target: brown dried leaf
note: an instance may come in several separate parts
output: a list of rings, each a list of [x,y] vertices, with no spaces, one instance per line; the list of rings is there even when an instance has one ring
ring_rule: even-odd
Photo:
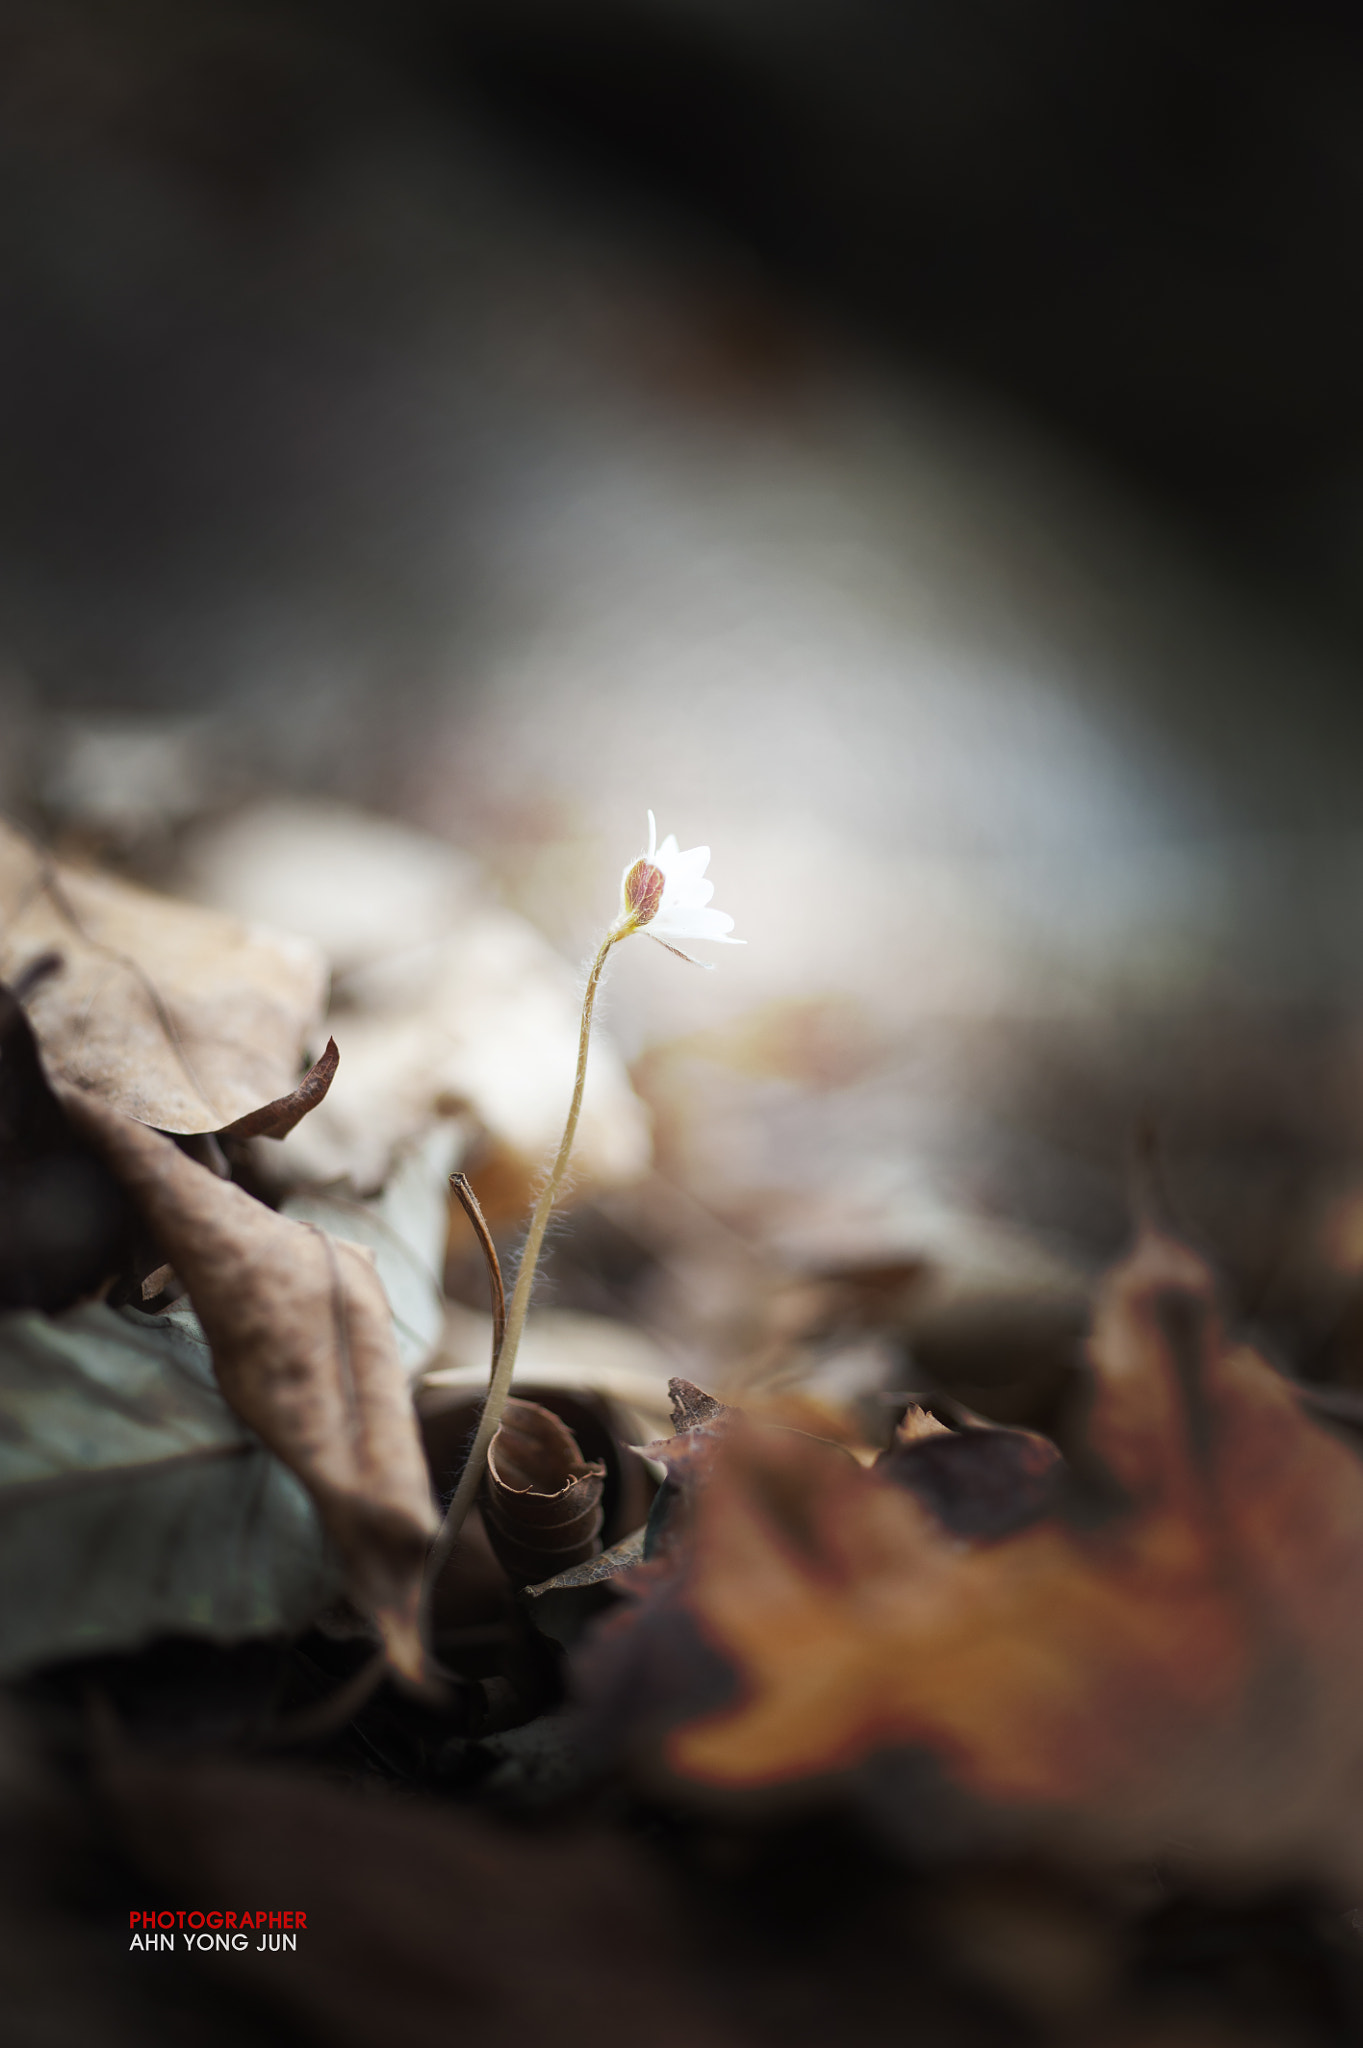
[[[562,1570],[546,1581],[529,1585],[524,1589],[530,1596],[538,1598],[553,1592],[572,1591],[605,1583],[643,1562],[645,1530],[639,1527],[610,1548],[581,1563]]]
[[[600,1549],[605,1463],[584,1461],[573,1433],[555,1414],[535,1403],[511,1398],[489,1449],[483,1500],[484,1523],[495,1553],[515,1585],[544,1579],[593,1557]]]
[[[1049,1439],[1025,1430],[971,1426],[954,1433],[922,1409],[913,1408],[897,1431],[894,1444],[875,1464],[879,1474],[914,1494],[952,1534],[989,1541],[1012,1533],[1055,1506],[1063,1468],[1059,1451]]]
[[[949,1434],[948,1426],[924,1407],[911,1403],[895,1429],[894,1447],[898,1449],[939,1434]]]
[[[667,1383],[674,1433],[682,1435],[698,1429],[712,1426],[734,1411],[692,1383],[682,1378],[674,1377]]]
[[[294,1130],[303,1118],[325,1099],[338,1068],[340,1056],[334,1037],[329,1037],[324,1052],[292,1090],[222,1128],[216,1135],[238,1141],[259,1137],[281,1140]]]
[[[324,959],[312,943],[151,894],[117,879],[67,868],[0,823],[0,978],[16,981],[36,957],[55,950],[64,968],[35,989],[29,1011],[48,1069],[143,1123],[177,1133],[218,1131],[292,1091],[304,1042],[320,1018],[326,979]]]
[[[668,1380],[668,1394],[673,1434],[637,1447],[639,1454],[664,1465],[672,1478],[707,1469],[712,1444],[739,1410],[723,1403],[686,1380],[675,1377]]]
[[[238,1414],[307,1486],[344,1563],[355,1602],[377,1619],[393,1667],[416,1680],[423,1670],[416,1613],[426,1550],[435,1525],[429,1480],[386,1297],[368,1253],[277,1214],[189,1159],[168,1139],[72,1088],[60,1092],[72,1124],[90,1139],[130,1194],[185,1285],[208,1338],[222,1391]]]
[[[911,1495],[801,1436],[734,1423],[717,1441],[708,1482],[694,1500],[690,1545],[637,1608],[640,1643],[655,1609],[654,1665],[675,1680],[679,1629],[737,1678],[675,1703],[664,1753],[679,1778],[712,1787],[769,1788],[858,1766],[893,1751],[919,1760],[898,1821],[915,1840],[934,1840],[946,1805],[988,1835],[1121,1857],[1170,1853],[1211,1872],[1316,1873],[1363,1880],[1358,1838],[1363,1789],[1363,1462],[1304,1414],[1293,1388],[1250,1351],[1225,1344],[1206,1266],[1174,1239],[1150,1230],[1102,1290],[1092,1344],[1093,1400],[1086,1453],[1094,1475],[1069,1508],[993,1545],[961,1544]],[[600,1633],[586,1689],[617,1687],[631,1627],[617,1621]],[[637,1654],[630,1684],[657,1711],[659,1696]]]

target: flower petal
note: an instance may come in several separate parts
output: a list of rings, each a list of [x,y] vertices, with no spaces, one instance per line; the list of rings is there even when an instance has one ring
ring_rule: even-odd
[[[677,852],[672,862],[672,866],[676,871],[698,875],[702,875],[710,860],[710,848],[706,846],[699,846],[688,850]]]
[[[720,911],[697,906],[678,906],[674,908],[663,907],[651,922],[650,929],[657,934],[702,938],[741,944],[746,942],[727,938],[735,920],[729,915]]]
[[[653,914],[634,926],[665,944],[668,936],[704,939],[711,942],[737,944],[746,942],[729,937],[735,919],[709,907],[716,885],[704,877],[712,852],[706,845],[680,850],[675,834],[670,834],[658,845],[654,813],[649,812],[649,851],[643,859],[662,874],[662,886]],[[639,863],[631,862],[622,875],[622,917],[630,914],[631,908],[624,885]]]

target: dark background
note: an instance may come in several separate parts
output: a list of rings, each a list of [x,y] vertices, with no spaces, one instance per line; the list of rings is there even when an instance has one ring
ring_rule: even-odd
[[[446,214],[478,210],[488,185],[575,209],[646,245],[701,250],[737,280],[725,361],[757,389],[787,374],[791,324],[820,323],[889,357],[1003,397],[1181,525],[1214,559],[1323,634],[1357,644],[1363,293],[1363,28],[1356,9],[1309,0],[1257,5],[899,0],[594,0],[241,5],[11,0],[0,23],[0,627],[10,654],[48,692],[79,701],[224,688],[212,651],[258,592],[281,578],[331,582],[350,631],[413,642],[477,550],[445,549],[438,583],[398,503],[420,430],[370,401],[380,366],[452,288],[477,292],[429,224],[403,229],[395,181]]]

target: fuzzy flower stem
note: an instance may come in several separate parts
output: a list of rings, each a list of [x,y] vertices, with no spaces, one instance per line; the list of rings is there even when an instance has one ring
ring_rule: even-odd
[[[622,918],[606,936],[591,966],[583,1005],[574,1089],[561,1142],[533,1212],[508,1310],[502,1343],[494,1353],[488,1394],[474,1440],[428,1561],[426,1580],[427,1600],[446,1563],[483,1480],[489,1446],[500,1424],[509,1394],[541,1249],[553,1208],[563,1185],[581,1111],[594,1006],[607,956],[614,945],[634,928],[632,920]]]

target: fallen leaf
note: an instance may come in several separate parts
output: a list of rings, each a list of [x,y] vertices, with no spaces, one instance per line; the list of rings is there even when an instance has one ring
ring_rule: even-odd
[[[564,1569],[542,1582],[526,1586],[524,1590],[530,1597],[539,1598],[556,1592],[567,1591],[603,1584],[643,1561],[644,1531],[640,1527],[611,1547],[580,1563]]]
[[[343,1561],[353,1599],[378,1622],[393,1667],[416,1680],[423,1670],[416,1615],[426,1549],[435,1526],[428,1475],[383,1287],[366,1252],[278,1214],[186,1157],[170,1140],[69,1087],[61,1095],[73,1124],[91,1138],[131,1196],[183,1281],[212,1348],[215,1371],[228,1402],[308,1487]]]
[[[89,1302],[56,1318],[25,1311],[0,1315],[0,1675],[10,1677],[58,1659],[136,1647],[161,1635],[195,1635],[223,1643],[303,1627],[340,1589],[316,1511],[300,1482],[237,1420],[214,1381],[208,1346],[184,1313],[154,1318]]]
[[[551,1600],[535,1601],[528,1612],[534,1627],[563,1641],[558,1624],[545,1628],[546,1617],[566,1604],[574,1623],[595,1613],[603,1603],[569,1591],[562,1602],[556,1596],[560,1581],[579,1571],[603,1580],[624,1567],[623,1553],[630,1545],[638,1555],[656,1483],[644,1461],[630,1447],[626,1414],[613,1402],[583,1389],[570,1391],[516,1378],[520,1398],[548,1410],[570,1430],[584,1461],[605,1467],[601,1493],[601,1542],[611,1547],[550,1581]],[[436,1586],[432,1613],[436,1646],[452,1629],[515,1613],[510,1577],[494,1557],[482,1514],[475,1505],[461,1537]],[[456,1484],[479,1420],[486,1389],[486,1369],[478,1389],[426,1387],[416,1396],[427,1459],[441,1497],[447,1499]]]
[[[910,1403],[895,1429],[894,1447],[899,1448],[935,1435],[949,1433],[948,1425],[942,1421],[929,1410],[915,1403]]]
[[[632,1614],[605,1623],[582,1667],[583,1694],[622,1712],[622,1670],[654,1716],[670,1720],[662,1751],[678,1783],[733,1790],[778,1787],[872,1766],[883,1818],[922,1847],[965,1837],[1123,1858],[1175,1855],[1188,1867],[1244,1879],[1313,1873],[1358,1884],[1363,1678],[1363,1461],[1304,1413],[1293,1388],[1250,1350],[1226,1344],[1207,1267],[1171,1237],[1149,1230],[1102,1289],[1091,1346],[1092,1409],[1066,1508],[996,1543],[961,1542],[912,1496],[809,1439],[736,1421],[717,1440],[706,1485],[695,1493],[689,1541],[644,1580]],[[700,1659],[690,1699],[683,1643]]]
[[[522,1588],[527,1612],[536,1630],[568,1649],[574,1646],[597,1615],[614,1605],[619,1590],[611,1583],[643,1562],[646,1530],[641,1527],[606,1550],[539,1583]]]
[[[32,1024],[49,1071],[144,1123],[175,1133],[216,1132],[294,1090],[302,1047],[320,1020],[327,971],[321,953],[309,942],[153,894],[109,876],[80,872],[58,862],[11,828],[0,823],[0,976],[12,983],[37,956],[56,951],[63,969],[36,989],[31,1004]]]
[[[877,1462],[878,1473],[916,1496],[951,1534],[990,1541],[1008,1535],[1055,1506],[1064,1467],[1058,1449],[1049,1439],[1028,1431],[980,1426],[953,1432],[920,1409],[910,1412],[922,1419],[899,1425],[894,1445]]]
[[[507,1402],[500,1426],[489,1447],[482,1503],[484,1523],[494,1551],[515,1585],[521,1586],[587,1560],[600,1550],[605,1462],[585,1462],[572,1432],[555,1414],[533,1402],[512,1398]]]
[[[215,1134],[221,1139],[245,1140],[258,1137],[281,1140],[294,1130],[302,1119],[325,1099],[338,1068],[340,1054],[334,1037],[329,1037],[323,1053],[293,1090],[224,1126]]]
[[[667,1382],[674,1434],[680,1436],[701,1429],[711,1428],[735,1411],[684,1378],[674,1376]]]

